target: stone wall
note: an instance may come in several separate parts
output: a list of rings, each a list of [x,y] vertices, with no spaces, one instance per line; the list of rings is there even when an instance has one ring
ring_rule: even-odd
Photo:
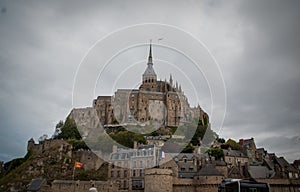
[[[269,183],[270,187],[270,192],[298,192],[300,188],[300,181],[299,179],[295,180],[283,179],[257,179],[257,181]]]
[[[218,188],[218,187],[221,182],[220,178],[216,179],[215,177],[208,177],[208,178],[202,181],[206,181],[204,182],[200,182],[196,180],[196,181],[193,179],[174,178],[173,181],[173,191],[176,192],[217,192]]]
[[[52,183],[51,187],[48,192],[88,192],[89,188],[94,187],[100,192],[101,191],[111,192],[118,191],[118,187],[116,183],[114,183],[106,181],[79,181],[61,180],[54,180]]]
[[[34,143],[36,142],[32,139],[31,138],[28,142],[27,149],[29,151],[36,152],[40,152],[48,150],[52,148],[61,148],[61,150],[65,149],[69,152],[72,151],[72,146],[63,140],[57,139],[47,139],[37,144]],[[70,153],[69,155],[71,155]]]
[[[172,170],[168,169],[147,169],[149,170],[145,170],[145,187],[144,191],[147,192],[172,192],[173,190],[173,179],[172,174],[173,174]]]
[[[214,181],[213,178],[206,183],[198,183],[191,179],[172,177],[172,170],[168,169],[156,169],[152,169],[146,170],[145,175],[145,190],[130,190],[128,191],[135,192],[143,192],[141,191],[150,192],[210,192],[217,192],[219,184]],[[124,192],[128,190],[119,189],[118,183],[111,181],[83,181],[61,180],[54,180],[51,184],[51,186],[44,186],[41,191],[46,192],[87,192],[91,187],[95,187],[100,192]],[[276,179],[259,179],[258,181],[262,182],[266,182],[270,184],[270,192],[298,192],[300,187],[300,180]]]

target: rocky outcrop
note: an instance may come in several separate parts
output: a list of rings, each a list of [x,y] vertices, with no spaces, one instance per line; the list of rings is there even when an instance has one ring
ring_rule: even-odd
[[[88,138],[89,136],[94,135],[92,134],[96,132],[98,133],[102,133],[105,131],[104,130],[100,123],[99,118],[97,114],[96,109],[89,107],[85,108],[77,108],[72,110],[69,116],[71,118],[74,120],[81,135],[83,139],[84,140]]]

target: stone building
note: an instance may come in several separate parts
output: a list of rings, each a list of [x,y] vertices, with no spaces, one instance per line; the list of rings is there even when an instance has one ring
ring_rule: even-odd
[[[200,169],[194,177],[196,183],[201,184],[208,184],[206,183],[215,184],[220,184],[224,178],[224,174],[220,172],[216,169],[216,165],[211,163],[207,163]]]
[[[249,139],[240,139],[238,145],[239,143],[240,150],[249,157],[249,161],[251,162],[255,162],[256,160],[256,145],[254,139],[255,138],[251,138]]]
[[[191,120],[194,118],[199,118],[206,125],[209,121],[209,117],[199,106],[193,108],[189,105],[188,100],[178,83],[174,83],[171,74],[169,81],[165,80],[164,81],[158,80],[153,66],[152,53],[152,48],[150,43],[150,49],[148,58],[147,67],[142,76],[142,83],[138,89],[119,89],[116,91],[114,96],[98,96],[93,102],[93,107],[96,109],[102,125],[115,124],[122,124],[130,122],[132,123],[153,124],[153,123],[159,126],[177,126],[184,122]]]
[[[238,166],[239,164],[243,166],[249,163],[249,158],[244,153],[239,150],[233,150],[229,148],[228,150],[224,149],[223,148],[224,157],[224,161],[228,164],[226,165],[233,166]]]
[[[144,189],[145,183],[144,185],[144,181],[145,169],[157,166],[160,158],[160,149],[153,145],[145,145],[137,146],[136,144],[134,149],[121,149],[123,148],[118,149],[114,146],[114,151],[111,155],[108,170],[108,179],[115,182],[119,184],[119,189],[128,190],[139,190]]]
[[[290,164],[288,162],[284,157],[279,157],[275,156],[273,160],[275,171],[275,178],[292,179],[299,179],[298,170]]]
[[[178,166],[178,177],[183,178],[193,178],[202,165],[205,160],[206,156],[198,154],[190,153],[180,153],[174,157],[174,159]]]

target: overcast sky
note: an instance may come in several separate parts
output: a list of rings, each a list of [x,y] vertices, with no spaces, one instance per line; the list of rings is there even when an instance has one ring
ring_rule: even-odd
[[[227,101],[227,108],[223,127],[219,133],[221,137],[234,139],[255,137],[257,147],[264,147],[270,152],[274,152],[279,156],[285,156],[287,160],[300,159],[300,118],[299,86],[300,82],[300,26],[299,22],[300,14],[300,1],[212,1],[56,1],[2,1],[0,3],[0,143],[0,160],[6,161],[25,155],[27,142],[32,136],[36,140],[45,133],[50,136],[53,132],[56,123],[60,120],[64,120],[72,108],[72,91],[75,75],[80,62],[88,50],[98,40],[114,31],[126,26],[144,23],[159,23],[175,26],[191,34],[204,43],[218,62],[226,85]],[[138,58],[143,58],[147,55],[148,47],[142,47],[126,55],[137,55],[135,72],[140,76],[128,78],[128,83],[133,83],[128,87],[119,87],[115,84],[116,88],[131,88],[136,86],[146,65]],[[199,93],[201,106],[210,113],[210,99],[209,94]],[[170,73],[176,74],[176,70],[173,71],[153,64],[160,79],[164,79]],[[183,87],[192,104],[197,103],[192,99],[193,95],[188,95],[190,87]],[[170,61],[176,60],[176,55],[166,51]],[[168,39],[170,34],[166,32],[161,38]],[[154,51],[154,58],[160,54]],[[128,64],[124,58],[123,66]],[[177,60],[184,61],[180,56]],[[111,49],[117,44],[111,44]],[[193,76],[192,70],[188,75]],[[203,92],[208,92],[205,87]],[[158,46],[156,51],[160,50]]]

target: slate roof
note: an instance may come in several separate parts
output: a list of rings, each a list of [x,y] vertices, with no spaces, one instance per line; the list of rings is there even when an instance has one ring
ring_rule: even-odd
[[[202,168],[201,168],[197,174],[197,175],[202,176],[223,176],[223,174],[218,171],[213,164],[207,164]]]
[[[233,173],[234,174],[236,175],[236,174],[240,175],[240,171],[238,167],[234,166],[233,166],[229,169],[228,174],[230,177]]]
[[[196,174],[196,172],[180,172],[179,170],[178,177],[183,178],[193,178]]]
[[[153,65],[149,64],[148,65],[148,66],[145,71],[143,75],[152,75],[150,76],[155,75],[156,75],[156,74],[153,68]]]
[[[197,158],[199,158],[203,156],[207,156],[205,154],[201,154],[189,153],[180,153],[176,155],[176,156],[179,160],[183,158],[184,156],[188,159],[186,160],[192,160],[194,156]]]
[[[229,150],[223,149],[224,155],[227,156],[242,157],[248,157],[244,155],[241,151],[237,150]]]
[[[225,161],[221,160],[215,160],[216,167],[217,166],[226,166],[227,165]]]
[[[288,171],[293,172],[298,172],[296,168],[295,170],[295,167],[291,166],[283,157],[278,157],[280,158],[275,157],[274,160],[276,160],[279,165],[283,168],[286,168]]]
[[[270,178],[274,175],[274,171],[270,171],[266,166],[249,166],[248,171],[252,178]]]
[[[38,179],[33,179],[29,185],[27,189],[29,191],[38,191],[41,187],[46,181],[45,179],[37,178]]]
[[[264,165],[265,165],[270,169],[274,170],[274,162],[270,160],[266,159],[264,159],[263,164]]]

